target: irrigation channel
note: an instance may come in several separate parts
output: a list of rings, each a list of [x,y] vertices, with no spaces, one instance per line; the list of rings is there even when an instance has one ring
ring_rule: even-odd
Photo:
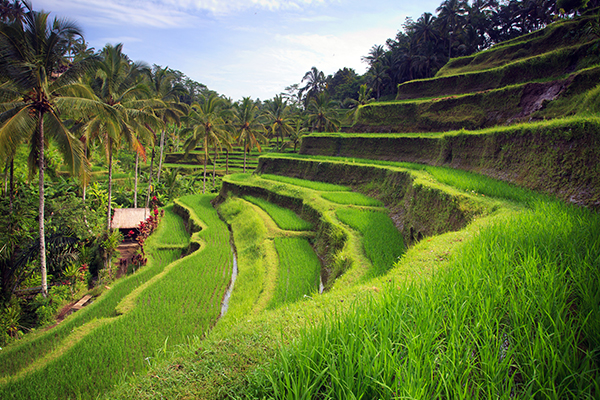
[[[231,246],[233,265],[232,270],[232,274],[230,284],[224,295],[221,307],[221,312],[218,318],[220,318],[224,316],[228,309],[230,298],[234,287],[238,272],[237,259],[234,246]]]

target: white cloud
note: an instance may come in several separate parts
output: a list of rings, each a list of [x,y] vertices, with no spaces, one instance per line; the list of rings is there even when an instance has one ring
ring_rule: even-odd
[[[63,0],[56,4],[51,0],[38,0],[35,5],[35,9],[43,9],[60,16],[68,15],[69,17],[86,24],[97,26],[120,26],[125,25],[129,26],[159,28],[171,28],[193,26],[196,18],[183,10],[166,6],[157,2],[143,1],[103,0]]]

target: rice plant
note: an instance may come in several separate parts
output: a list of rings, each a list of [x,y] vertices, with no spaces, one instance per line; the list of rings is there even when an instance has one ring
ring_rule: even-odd
[[[479,235],[465,245],[447,269],[427,281],[390,284],[378,299],[366,294],[359,297],[348,312],[332,315],[328,322],[306,331],[301,340],[282,350],[274,362],[254,378],[249,392],[255,397],[284,398],[535,398],[596,398],[600,389],[600,373],[598,355],[600,343],[600,216],[592,212],[555,203],[535,203],[534,208],[502,219],[482,229]]]
[[[279,259],[279,266],[276,290],[269,307],[274,308],[288,302],[293,302],[318,291],[321,264],[319,259],[306,238],[288,237],[274,237],[275,246]]]
[[[360,232],[363,238],[362,242],[366,256],[372,261],[373,268],[370,272],[369,276],[376,276],[384,273],[389,270],[404,252],[405,248],[402,236],[391,219],[385,212],[350,208],[341,208],[336,211],[336,215],[339,220]]]
[[[353,192],[327,192],[320,195],[325,199],[338,204],[349,205],[368,206],[379,207],[383,207],[383,203],[375,198],[369,197],[361,193]]]
[[[269,214],[269,215],[281,229],[296,231],[304,231],[313,229],[313,224],[300,218],[300,217],[291,210],[283,207],[278,206],[263,199],[250,196],[243,196],[244,199],[258,206]]]

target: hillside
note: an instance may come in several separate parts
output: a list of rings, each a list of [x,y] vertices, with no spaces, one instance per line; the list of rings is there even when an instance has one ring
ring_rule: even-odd
[[[247,161],[253,170],[240,174],[242,154],[233,151],[224,167],[222,154],[208,162],[223,176],[220,194],[186,196],[165,207],[158,231],[148,240],[148,265],[105,291],[90,305],[51,331],[34,333],[17,345],[0,352],[0,398],[85,398],[126,399],[159,398],[246,399],[331,398],[395,399],[400,398],[597,398],[600,391],[600,133],[600,119],[595,116],[598,40],[582,34],[587,16],[571,21],[563,21],[471,57],[454,59],[433,79],[400,84],[397,101],[364,105],[352,132],[312,134],[303,138],[300,154],[279,153],[255,154]],[[180,152],[167,155],[167,164],[202,168],[201,149],[196,149],[185,159]],[[225,167],[239,173],[222,174]]]

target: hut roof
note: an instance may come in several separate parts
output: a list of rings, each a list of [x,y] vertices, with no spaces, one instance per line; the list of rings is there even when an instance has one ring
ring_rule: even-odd
[[[139,227],[140,222],[145,221],[145,219],[151,215],[149,208],[129,208],[127,209],[115,209],[111,225],[112,229],[131,229]]]

